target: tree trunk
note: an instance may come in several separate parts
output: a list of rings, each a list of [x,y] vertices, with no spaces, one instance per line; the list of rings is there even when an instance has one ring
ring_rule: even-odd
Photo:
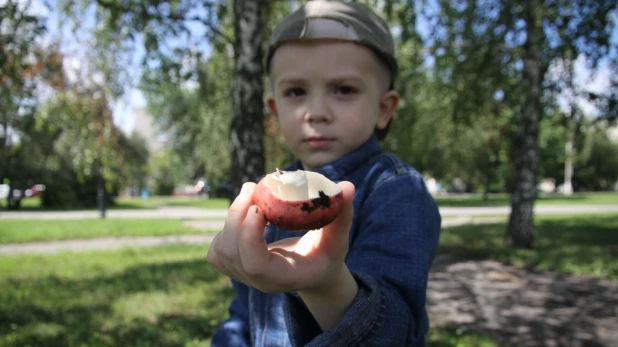
[[[234,51],[235,64],[234,69],[232,101],[233,105],[233,112],[230,130],[231,171],[232,199],[238,194],[243,182],[254,181],[265,172],[264,146],[264,121],[262,47],[264,32],[262,17],[263,10],[267,2],[260,0],[234,0],[234,14],[235,18],[234,27],[235,36]]]
[[[99,163],[97,166],[97,206],[99,211],[99,215],[103,220],[106,216],[105,195],[105,182],[102,171],[102,165]]]
[[[573,167],[573,155],[574,151],[573,148],[577,124],[575,107],[577,107],[574,102],[570,104],[571,110],[570,115],[568,119],[567,134],[567,141],[565,145],[565,163],[564,176],[563,194],[569,196],[573,194],[572,178],[574,170]]]
[[[530,0],[525,3],[526,30],[527,38],[524,46],[523,61],[523,71],[522,86],[524,90],[518,130],[515,146],[516,155],[515,162],[515,187],[511,201],[511,213],[507,232],[505,238],[506,245],[518,248],[531,248],[533,244],[534,212],[534,204],[536,197],[536,186],[539,157],[538,140],[538,126],[540,114],[541,86],[540,47],[542,43],[542,20],[539,9],[539,0]]]

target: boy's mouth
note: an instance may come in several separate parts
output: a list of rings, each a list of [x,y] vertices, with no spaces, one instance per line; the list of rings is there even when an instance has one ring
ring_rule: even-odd
[[[334,139],[325,137],[315,136],[313,136],[308,138],[303,141],[308,144],[311,149],[323,149],[329,147],[334,141]]]

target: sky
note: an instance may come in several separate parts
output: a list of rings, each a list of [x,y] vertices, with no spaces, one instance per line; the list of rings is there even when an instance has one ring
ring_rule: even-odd
[[[67,26],[59,30],[58,21],[58,15],[55,9],[59,0],[19,0],[23,4],[30,3],[30,13],[47,17],[49,26],[49,39],[61,37],[63,42],[63,52],[66,56],[65,69],[68,77],[73,80],[88,77],[97,80],[97,75],[84,76],[83,64],[85,47],[83,43],[77,42],[88,38],[76,36]],[[122,98],[113,102],[112,108],[115,122],[125,133],[130,133],[134,126],[135,119],[133,109],[146,106],[146,101],[142,92],[134,87],[130,87]],[[581,90],[600,92],[609,88],[611,73],[607,64],[601,66],[597,73],[593,76],[584,64],[583,57],[578,57],[575,66],[576,82]],[[132,66],[128,69],[133,72],[132,78],[132,85],[137,85],[139,81],[140,61],[144,54],[144,48],[137,44],[132,63]],[[582,98],[578,98],[578,103],[584,112],[595,116],[597,112],[594,106]],[[428,31],[428,23],[419,19],[419,30],[421,34]],[[562,104],[568,104],[568,92],[562,95]],[[84,24],[92,26],[94,21],[86,16]],[[618,42],[618,26],[614,31],[613,40]],[[195,27],[194,31],[199,33],[200,29]],[[0,6],[7,1],[0,0]],[[180,39],[173,43],[180,44]]]
[[[89,78],[96,82],[103,77],[88,73],[85,62],[87,45],[88,38],[83,35],[75,34],[66,22],[59,26],[58,4],[59,0],[19,0],[20,6],[29,6],[26,13],[47,18],[47,24],[48,30],[42,41],[43,45],[50,44],[57,40],[61,40],[61,51],[65,55],[64,66],[65,73],[70,82],[82,79]],[[135,119],[133,109],[146,106],[146,101],[141,91],[136,88],[130,87],[124,96],[118,100],[113,101],[111,106],[116,125],[126,133],[130,133],[133,128]],[[132,84],[136,85],[139,81],[139,60],[143,57],[144,49],[138,45],[134,53],[132,65],[128,70],[133,71]],[[87,16],[82,24],[92,27],[94,21]],[[41,90],[40,94],[43,98],[47,95],[45,90]],[[0,6],[5,4],[7,0],[0,0]],[[85,33],[85,29],[80,32]]]

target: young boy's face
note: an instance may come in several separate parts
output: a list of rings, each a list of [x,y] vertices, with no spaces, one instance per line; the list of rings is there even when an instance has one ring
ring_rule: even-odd
[[[378,58],[367,47],[344,41],[313,41],[309,43],[287,43],[277,49],[271,61],[271,73],[272,95],[266,100],[269,108],[278,121],[281,130],[288,145],[307,170],[312,170],[329,163],[358,148],[371,136],[376,128],[385,128],[398,104],[399,96],[395,91],[387,91],[389,80],[388,72],[379,62]]]

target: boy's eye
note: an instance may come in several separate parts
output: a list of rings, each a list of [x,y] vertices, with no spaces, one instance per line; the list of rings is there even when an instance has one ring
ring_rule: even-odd
[[[346,95],[356,93],[358,90],[356,88],[349,86],[340,86],[336,88],[335,93],[337,94],[341,94]]]
[[[304,89],[300,88],[290,88],[284,91],[284,96],[295,97],[300,96],[305,94],[305,93]]]

